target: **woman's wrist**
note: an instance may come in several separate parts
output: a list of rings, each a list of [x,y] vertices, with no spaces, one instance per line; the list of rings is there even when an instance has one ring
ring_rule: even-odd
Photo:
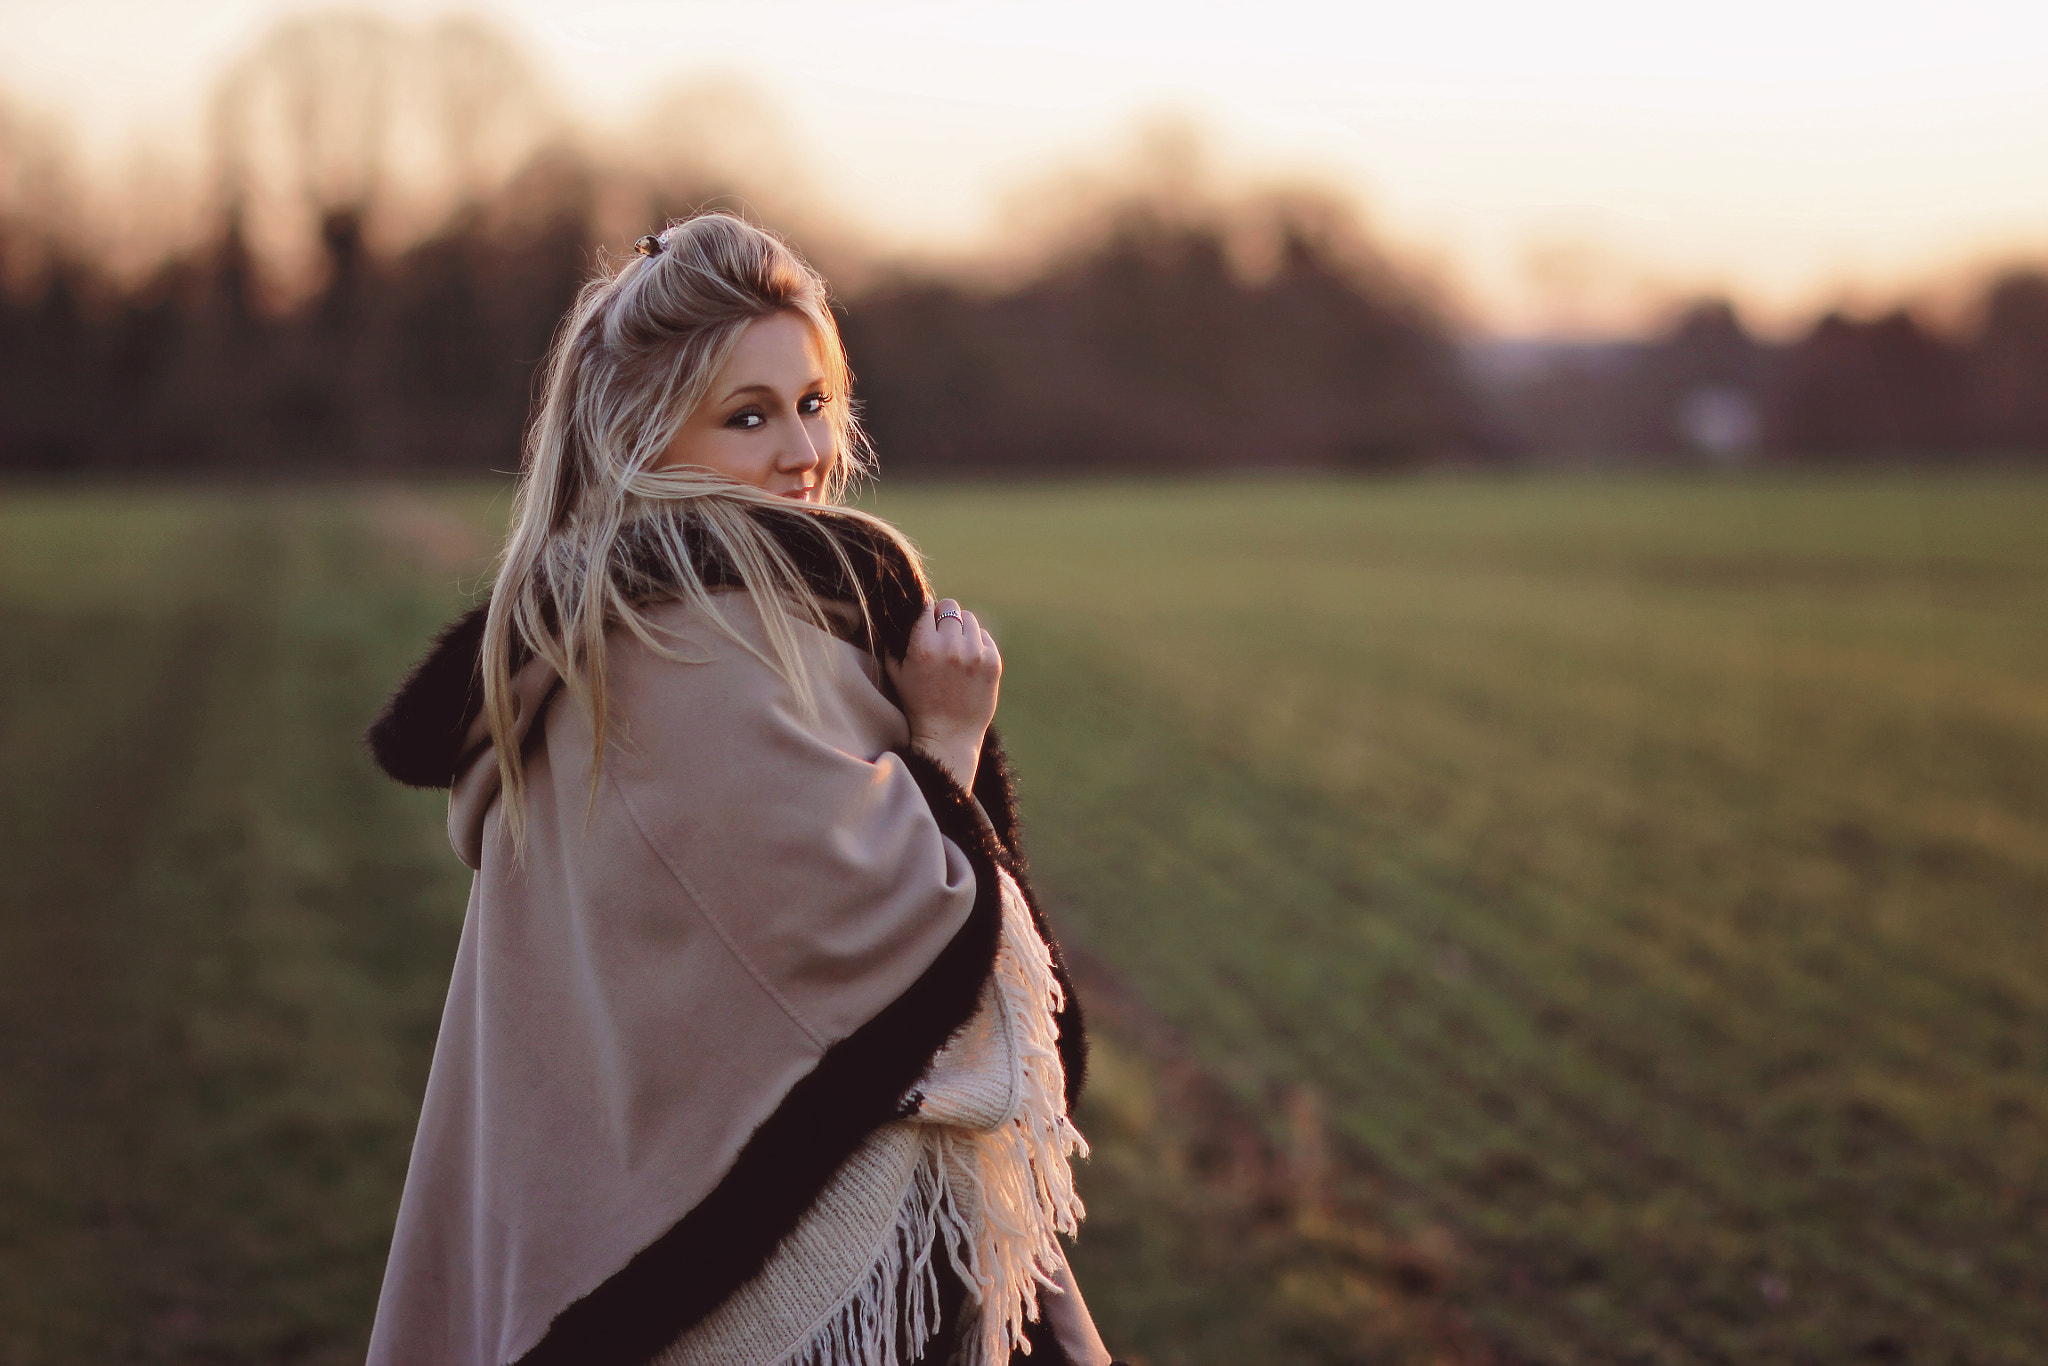
[[[971,791],[979,761],[982,737],[978,735],[933,735],[913,731],[911,745],[944,768],[964,790]]]

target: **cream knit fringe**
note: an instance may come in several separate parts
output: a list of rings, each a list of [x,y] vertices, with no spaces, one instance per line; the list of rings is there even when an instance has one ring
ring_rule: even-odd
[[[992,980],[974,1020],[940,1052],[917,1088],[925,1099],[915,1119],[878,1130],[848,1162],[758,1277],[656,1359],[659,1366],[896,1366],[916,1357],[939,1328],[938,1257],[943,1254],[972,1295],[973,1331],[958,1343],[956,1366],[1002,1366],[1017,1348],[1029,1352],[1023,1326],[1038,1317],[1040,1292],[1060,1293],[1054,1278],[1065,1260],[1056,1235],[1074,1233],[1083,1214],[1069,1159],[1088,1150],[1065,1110],[1065,1081],[1053,1015],[1065,1004],[1047,949],[1013,880],[1002,876],[1002,931]],[[863,1226],[884,1234],[874,1243],[856,1233]]]
[[[1064,1259],[1056,1234],[1074,1235],[1085,1212],[1075,1189],[1070,1155],[1087,1156],[1087,1144],[1066,1113],[1064,1072],[1054,1016],[1065,1004],[1047,945],[1037,933],[1020,891],[1003,873],[1003,934],[993,978],[1005,1023],[1009,1025],[1015,1104],[1009,1117],[989,1132],[934,1126],[926,1142],[946,1173],[947,1247],[956,1270],[977,1290],[981,1309],[979,1338],[964,1344],[960,1366],[995,1366],[1024,1346],[1024,1323],[1037,1319],[1039,1291],[1061,1293],[1054,1279]]]

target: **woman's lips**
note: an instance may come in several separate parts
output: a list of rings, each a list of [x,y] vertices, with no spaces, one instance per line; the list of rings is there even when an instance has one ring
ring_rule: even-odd
[[[815,490],[815,486],[805,486],[798,488],[784,491],[783,496],[799,501],[811,501]]]

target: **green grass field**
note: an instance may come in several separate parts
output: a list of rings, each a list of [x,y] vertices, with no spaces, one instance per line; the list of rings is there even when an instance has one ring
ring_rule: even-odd
[[[1083,1186],[1097,1213],[1076,1257],[1113,1346],[1166,1364],[1517,1359],[1545,1362],[2037,1363],[2048,1358],[2048,688],[2048,478],[1994,475],[1836,480],[1259,482],[899,490],[875,501],[924,545],[940,588],[985,611],[1008,660],[1001,721],[1021,773],[1039,882],[1102,979],[1121,995],[1085,1124],[1099,1145]],[[360,724],[464,586],[501,504],[476,489],[267,494],[0,494],[0,861],[0,1362],[343,1361],[359,1356],[463,898],[434,801],[384,785],[354,748]],[[1248,1143],[1283,1179],[1245,1178]]]

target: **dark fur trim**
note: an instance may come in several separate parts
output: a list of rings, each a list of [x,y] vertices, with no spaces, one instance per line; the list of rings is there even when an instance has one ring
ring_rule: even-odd
[[[446,788],[452,784],[465,733],[483,706],[479,662],[488,604],[482,604],[462,614],[442,629],[430,649],[391,696],[363,737],[375,761],[393,779],[416,788]]]
[[[982,807],[1015,868],[1021,868],[1025,861],[1021,846],[1021,824],[1014,789],[1014,777],[998,732],[992,726],[985,734],[974,779],[973,794]]]
[[[480,656],[488,603],[473,608],[446,627],[383,708],[364,736],[374,759],[389,776],[412,787],[447,788],[459,774],[461,742],[483,707]],[[878,639],[854,642],[901,659],[927,600],[927,585],[914,564],[882,530],[833,512],[752,509],[820,597],[849,601],[865,598]],[[629,592],[658,593],[659,577],[635,567],[630,544],[622,559]],[[709,559],[698,568],[706,584],[720,587],[737,581],[729,567]],[[833,547],[835,541],[844,551],[857,582],[851,582]]]
[[[931,805],[942,832],[965,851],[976,876],[976,897],[967,922],[943,952],[903,995],[848,1038],[833,1046],[750,1139],[719,1186],[669,1231],[591,1293],[558,1314],[542,1341],[521,1359],[520,1366],[640,1366],[754,1276],[841,1165],[872,1130],[896,1117],[897,1103],[945,1041],[970,1018],[993,967],[1001,920],[998,880],[984,826],[964,793],[922,754],[903,757]]]

